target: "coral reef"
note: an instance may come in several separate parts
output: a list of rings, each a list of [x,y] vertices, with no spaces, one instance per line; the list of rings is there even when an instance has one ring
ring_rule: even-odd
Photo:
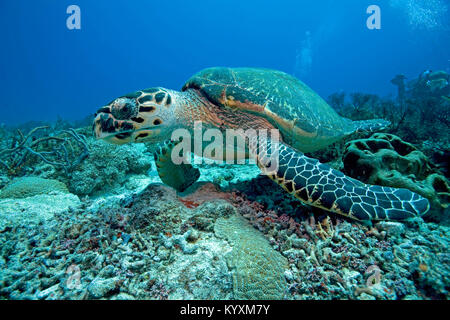
[[[68,190],[64,183],[56,180],[39,178],[40,177],[22,177],[14,180],[4,187],[0,192],[0,198],[25,198],[43,194],[48,194],[52,192],[57,192],[68,193]]]
[[[291,298],[296,299],[401,299],[448,298],[449,278],[449,265],[443,265],[448,258],[447,249],[449,228],[432,223],[425,223],[421,218],[406,224],[395,222],[381,222],[370,228],[330,215],[318,220],[313,216],[307,218],[288,211],[282,214],[276,210],[267,210],[257,202],[247,200],[245,195],[236,196],[237,207],[253,226],[265,234],[275,249],[288,259],[290,269],[285,273]],[[374,269],[377,276],[375,284],[370,283]],[[271,196],[270,189],[260,195]]]
[[[213,202],[194,209],[186,208],[173,191],[163,186],[153,185],[138,196],[130,196],[118,202],[113,201],[106,203],[100,199],[93,201],[85,201],[54,214],[47,223],[29,226],[28,220],[0,230],[0,262],[1,268],[0,297],[12,299],[198,299],[231,299],[231,276],[224,257],[229,250],[228,242],[215,238],[213,234],[194,229],[188,221],[195,215],[217,217],[233,213],[231,204]]]
[[[223,299],[246,297],[267,297],[274,292],[281,299],[281,284],[285,283],[285,299],[403,299],[448,298],[449,279],[448,248],[449,231],[447,227],[417,220],[406,225],[393,222],[378,223],[372,229],[332,216],[319,219],[309,215],[305,205],[300,215],[296,214],[296,208],[288,198],[279,198],[280,203],[272,210],[243,194],[222,190],[218,186],[204,185],[191,193],[180,198],[174,190],[152,183],[144,192],[119,197],[112,195],[92,200],[84,199],[80,201],[75,195],[61,194],[56,202],[56,196],[41,195],[24,199],[0,201],[0,211],[5,213],[0,231],[0,297],[11,299]],[[247,182],[249,190],[258,185],[259,199],[272,197],[273,187],[259,178]],[[236,271],[251,261],[252,278]],[[276,270],[264,260],[268,255],[281,263]],[[5,215],[14,211],[23,212],[20,219],[11,221]],[[271,286],[259,279],[264,273],[279,286]],[[242,230],[241,237],[225,232],[228,228]],[[36,213],[53,210],[48,216],[39,218]],[[218,200],[207,196],[211,190],[222,199]],[[255,229],[238,219],[238,214],[243,216]],[[246,242],[247,237],[254,237],[256,242]],[[222,225],[223,238],[218,237]]]
[[[3,175],[0,175],[0,190],[7,185],[10,181],[10,180],[7,176]]]
[[[73,195],[61,193],[56,203],[56,196],[42,195],[24,199],[0,201],[0,211],[5,212],[0,229],[0,297],[11,299],[215,299],[270,297],[294,299],[448,299],[450,266],[447,252],[449,235],[448,227],[424,222],[420,219],[405,224],[394,222],[381,222],[370,228],[334,216],[316,217],[304,207],[301,214],[297,214],[292,202],[280,197],[273,211],[242,193],[221,190],[218,186],[204,185],[190,194],[180,198],[174,190],[154,183],[141,193],[118,198],[113,195],[93,200],[79,200]],[[248,182],[249,189],[258,184],[259,199],[272,197],[273,186],[261,183],[262,177]],[[13,211],[23,212],[20,219],[12,221],[8,219]],[[220,200],[208,198],[209,190],[213,190]],[[53,210],[47,217],[38,217],[36,213]],[[268,263],[272,258],[279,263]]]
[[[0,163],[6,171],[9,176],[18,176],[28,172],[32,172],[32,169],[39,161],[47,164],[64,171],[66,175],[75,167],[88,157],[89,153],[86,137],[73,129],[69,129],[58,132],[49,132],[49,126],[42,126],[31,129],[25,136],[20,129],[17,129],[18,136],[11,136],[8,143],[0,148],[0,155],[2,159]]]
[[[448,219],[448,213],[443,217],[444,210],[448,208],[450,197],[450,185],[448,181],[420,150],[411,144],[403,141],[398,137],[394,135],[381,133],[377,133],[366,139],[362,139],[354,140],[346,144],[343,159],[345,173],[357,179],[370,184],[382,185],[399,188],[406,188],[419,194],[429,199],[432,206],[432,210],[428,216],[439,221]]]
[[[418,78],[412,80],[407,83],[408,90],[407,93],[408,97],[414,99],[420,99],[424,97],[428,97],[439,98],[450,94],[450,76],[444,71],[435,71],[427,70],[420,74]]]
[[[228,218],[221,218],[217,219],[214,229],[216,235],[221,238],[227,239],[233,248],[228,258],[228,263],[233,271],[233,290],[235,299],[254,299],[261,300],[280,299],[284,298],[287,286],[284,274],[287,264],[287,260],[278,252],[272,248],[267,240],[258,232],[249,225],[244,219],[237,215],[234,215]]]
[[[359,133],[311,155],[354,177],[369,183],[408,188],[430,199],[433,207],[429,215],[402,223],[386,221],[367,226],[301,203],[260,173],[255,165],[221,165],[204,163],[197,165],[201,173],[199,180],[182,193],[162,185],[150,153],[152,146],[142,144],[115,146],[89,138],[91,118],[76,125],[60,119],[52,124],[31,122],[16,128],[0,127],[0,299],[107,299],[120,300],[143,299],[381,299],[448,299],[450,286],[448,203],[449,190],[448,175],[449,126],[448,75],[444,72],[428,72],[409,82],[401,75],[392,82],[400,89],[396,99],[361,93],[340,93],[330,96],[330,101],[340,114],[351,119],[387,118],[394,124],[386,134]]]
[[[34,228],[35,226],[44,224],[52,220],[55,214],[66,212],[71,208],[75,208],[81,205],[80,199],[75,195],[68,193],[55,193],[53,192],[49,194],[42,194],[20,199],[0,199],[0,233],[7,228],[12,230],[17,226],[22,224],[27,226],[27,228]]]
[[[432,72],[428,70],[405,84],[405,77],[399,75],[390,82],[399,88],[397,99],[386,97],[382,98],[375,95],[360,93],[351,93],[348,100],[345,92],[331,94],[327,100],[334,109],[343,116],[356,120],[375,118],[384,118],[390,121],[392,125],[388,132],[399,136],[403,139],[419,145],[426,140],[431,140],[435,143],[446,145],[448,150],[450,131],[450,99],[448,99],[450,92],[449,75],[443,71]]]
[[[68,181],[69,190],[78,195],[90,195],[99,190],[118,184],[125,182],[128,174],[141,174],[145,173],[151,168],[152,158],[146,151],[145,145],[129,145],[117,146],[108,144],[102,141],[89,140],[88,144],[90,151],[90,156],[83,162],[74,168]]]

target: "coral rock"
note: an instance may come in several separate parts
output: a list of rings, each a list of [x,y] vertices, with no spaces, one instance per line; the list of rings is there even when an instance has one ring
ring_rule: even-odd
[[[450,189],[448,180],[441,174],[423,153],[411,144],[401,140],[400,138],[394,135],[382,133],[377,133],[366,139],[353,140],[346,144],[343,160],[345,173],[357,179],[365,182],[369,184],[380,185],[399,188],[405,188],[417,193],[429,199],[432,206],[429,217],[439,221],[442,220],[442,211],[448,208],[450,195]]]
[[[145,146],[141,145],[128,145],[118,146],[110,145],[102,141],[89,141],[90,156],[73,171],[69,183],[69,189],[74,193],[78,195],[90,195],[97,191],[126,182],[128,174],[142,174],[147,172],[151,167],[152,158],[149,154],[145,153]]]
[[[238,215],[234,215],[227,219],[223,218],[219,218],[216,222],[214,231],[218,237],[223,238],[229,241],[233,247],[229,257],[229,264],[233,271],[233,290],[235,299],[280,299],[284,298],[287,287],[285,276],[285,269],[287,269],[287,260],[277,251],[273,249],[261,233],[256,230],[244,219]]]
[[[10,198],[19,199],[31,197],[38,195],[47,194],[53,192],[68,193],[67,187],[61,182],[56,180],[39,178],[37,177],[23,177],[14,180],[10,183],[4,188],[2,190],[0,194],[0,198]]]

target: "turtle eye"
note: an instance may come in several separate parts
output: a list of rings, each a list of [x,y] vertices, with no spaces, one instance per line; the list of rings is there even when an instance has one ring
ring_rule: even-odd
[[[124,98],[119,98],[114,101],[112,105],[112,115],[118,120],[122,120],[129,119],[137,115],[138,111],[138,108],[134,99]]]

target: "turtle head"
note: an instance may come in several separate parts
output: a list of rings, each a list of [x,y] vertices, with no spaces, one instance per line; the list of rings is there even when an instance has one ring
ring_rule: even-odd
[[[169,138],[176,121],[174,113],[173,101],[170,90],[159,88],[151,88],[126,95],[116,99],[99,109],[95,115],[93,127],[94,133],[97,139],[102,139],[108,142],[116,144],[121,144],[133,142],[159,142]]]

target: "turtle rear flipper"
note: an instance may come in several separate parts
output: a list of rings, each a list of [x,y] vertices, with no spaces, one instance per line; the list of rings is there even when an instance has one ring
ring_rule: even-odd
[[[352,132],[370,132],[383,130],[390,126],[391,122],[387,120],[383,119],[371,119],[369,120],[352,121],[353,130],[355,130]]]
[[[165,141],[157,150],[154,154],[158,174],[163,182],[181,192],[185,190],[190,186],[197,181],[200,176],[200,172],[199,169],[195,168],[190,164],[187,163],[175,164],[172,160],[171,156],[173,148],[177,145],[177,142],[169,141]]]
[[[402,220],[423,215],[429,210],[429,203],[427,199],[406,189],[399,189],[388,187],[368,185],[349,177],[325,164],[321,164],[318,160],[309,158],[283,144],[279,144],[279,160],[275,170],[268,172],[261,159],[267,158],[262,150],[258,150],[258,165],[269,177],[298,199],[308,204],[362,221],[375,220]],[[273,149],[268,141],[267,151]]]

